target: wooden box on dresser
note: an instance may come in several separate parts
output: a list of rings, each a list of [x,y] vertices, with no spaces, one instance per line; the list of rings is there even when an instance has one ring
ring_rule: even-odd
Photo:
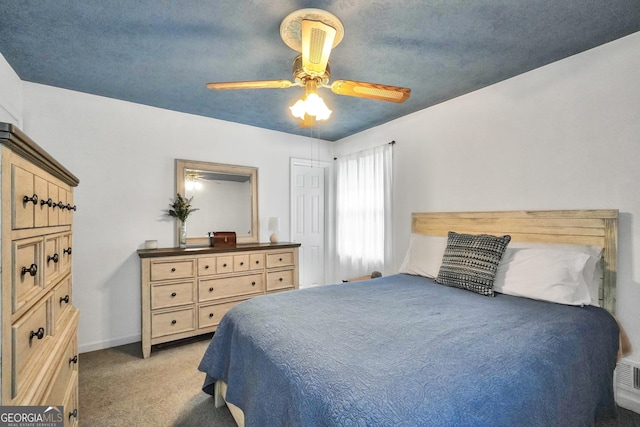
[[[79,180],[15,126],[0,122],[1,166],[1,256],[2,260],[1,291],[1,405],[64,406],[65,425],[78,425],[78,366],[77,331],[79,312],[72,304],[72,221],[76,207],[73,201],[73,191]]]
[[[244,300],[267,293],[297,289],[299,285],[298,272],[298,243],[245,243],[232,248],[203,247],[182,249],[178,248],[146,249],[137,250],[141,261],[142,311],[142,349],[144,358],[150,357],[152,345],[158,344],[214,331],[225,313],[236,304]]]

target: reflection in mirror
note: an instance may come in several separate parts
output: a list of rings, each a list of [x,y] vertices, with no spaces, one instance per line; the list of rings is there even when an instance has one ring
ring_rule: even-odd
[[[209,245],[208,233],[215,231],[232,231],[236,232],[238,243],[258,242],[257,177],[257,168],[196,161],[176,160],[176,188],[178,193],[183,194],[188,198],[194,197],[191,203],[193,207],[199,209],[187,219],[187,245],[192,246]]]

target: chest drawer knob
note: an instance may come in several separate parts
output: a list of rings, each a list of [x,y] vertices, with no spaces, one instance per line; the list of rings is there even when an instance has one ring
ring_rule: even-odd
[[[171,268],[171,272],[175,272],[177,270],[175,268]]]
[[[53,263],[58,263],[59,259],[59,255],[57,253],[52,256],[47,256],[47,263],[49,263],[51,261],[55,262]]]
[[[69,359],[69,364],[77,364],[78,360],[78,356],[77,355],[73,355],[75,356]]]
[[[209,269],[209,265],[205,265],[204,269],[205,267],[205,269]]]
[[[69,296],[70,295],[67,295],[63,297],[60,297],[60,299],[59,303],[62,304],[63,302],[67,304],[68,304],[70,299]]]
[[[209,318],[213,318],[214,317],[214,313],[209,313]]]
[[[175,293],[174,291],[172,294],[171,292],[171,297],[176,297],[177,295],[176,291]]]
[[[35,194],[34,194],[30,197],[26,195],[23,198],[23,203],[26,204],[29,202],[31,202],[35,205],[37,204],[38,200],[38,196]]]
[[[260,261],[258,260],[255,261],[256,265],[259,265]]]
[[[171,323],[173,325],[174,325],[178,322],[176,320],[172,320]]]
[[[244,264],[244,262],[240,262],[240,266],[243,266]]]
[[[49,198],[45,201],[44,199],[40,201],[41,206],[46,204],[47,205],[52,208],[53,202],[51,198]]]
[[[209,289],[209,292],[213,292],[214,290],[213,286],[212,288],[211,286]]]
[[[281,283],[283,280],[283,278],[281,277],[278,279]]]
[[[252,281],[251,285],[254,286],[256,285],[256,282],[254,281]]]
[[[41,327],[36,331],[31,331],[30,334],[30,340],[34,338],[35,336],[39,340],[43,339],[45,332],[44,328],[42,327]]]
[[[23,276],[27,273],[31,274],[29,275],[31,276],[35,276],[37,273],[38,268],[36,264],[30,264],[32,265],[28,268],[26,267],[22,267],[21,274]]]
[[[66,249],[63,249],[63,254],[69,254],[69,256],[72,252],[72,248],[70,247]]]
[[[226,262],[225,264],[224,262],[223,267],[226,268],[227,266]]]

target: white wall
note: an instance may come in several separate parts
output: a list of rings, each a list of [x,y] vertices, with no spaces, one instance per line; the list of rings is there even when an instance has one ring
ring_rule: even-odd
[[[74,220],[74,303],[80,310],[79,344],[81,352],[137,341],[140,337],[140,282],[139,259],[136,252],[147,239],[157,239],[161,247],[175,246],[174,220],[164,214],[174,196],[174,159],[179,158],[259,167],[260,241],[268,241],[267,221],[270,216],[280,216],[283,225],[281,240],[289,240],[289,160],[291,156],[304,158],[308,156],[311,140],[307,138],[95,96],[38,84],[23,82],[24,107],[23,130],[33,139],[80,179],[80,184],[75,193],[75,202],[78,207]],[[324,160],[329,159],[328,143],[322,141],[319,156]]]
[[[396,264],[398,268],[407,248],[411,212],[424,211],[615,208],[620,210],[617,312],[636,350],[629,358],[640,362],[640,255],[640,196],[640,82],[640,32],[630,36],[450,101],[413,114],[342,140],[335,145],[335,154],[339,155],[393,140],[398,141],[394,148]]]
[[[0,53],[0,121],[13,124],[20,127],[22,123],[21,124],[23,106],[22,95],[22,83],[19,77]]]

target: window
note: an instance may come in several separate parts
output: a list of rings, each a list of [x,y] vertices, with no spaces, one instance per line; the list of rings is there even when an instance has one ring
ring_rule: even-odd
[[[383,271],[391,259],[391,223],[392,144],[387,144],[346,156],[337,160],[336,171],[336,249],[338,261],[338,277],[348,278],[368,274],[375,270]]]

